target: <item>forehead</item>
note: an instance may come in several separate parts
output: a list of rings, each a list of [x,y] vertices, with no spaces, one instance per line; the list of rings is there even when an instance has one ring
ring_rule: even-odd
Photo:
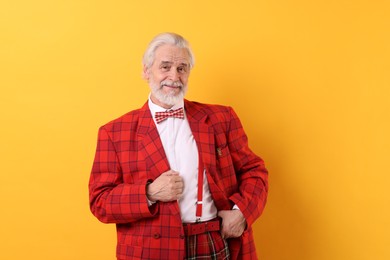
[[[155,63],[160,64],[158,63],[165,62],[178,63],[182,63],[189,64],[189,55],[186,49],[177,47],[177,46],[165,44],[157,48],[156,52],[155,53]]]

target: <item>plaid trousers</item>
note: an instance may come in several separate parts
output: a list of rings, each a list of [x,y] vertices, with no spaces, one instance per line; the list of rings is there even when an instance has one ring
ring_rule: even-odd
[[[220,231],[212,231],[210,232],[206,232],[201,234],[186,236],[186,260],[206,259],[219,260],[230,260],[230,255],[229,251],[228,244],[225,239],[222,238]]]

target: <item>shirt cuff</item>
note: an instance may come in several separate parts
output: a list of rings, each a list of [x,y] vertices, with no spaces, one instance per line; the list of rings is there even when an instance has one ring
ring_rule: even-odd
[[[156,203],[155,201],[150,201],[147,197],[147,202],[149,207]]]
[[[232,209],[233,210],[240,210],[238,206],[235,204]]]
[[[147,196],[146,195],[148,205],[149,207],[156,203],[156,201],[153,201],[149,200]],[[147,186],[152,182],[150,181],[148,181],[146,185],[146,189],[147,191]]]

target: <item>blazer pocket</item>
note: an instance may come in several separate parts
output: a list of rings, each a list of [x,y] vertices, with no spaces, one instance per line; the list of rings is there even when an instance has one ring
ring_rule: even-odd
[[[216,154],[218,158],[222,157],[227,155],[228,151],[227,146],[227,144],[222,144],[224,145],[217,146],[216,149]]]
[[[225,146],[220,146],[216,147],[216,154],[217,160],[219,164],[218,166],[222,169],[227,167],[232,166],[232,162],[229,149],[227,145],[223,145]]]

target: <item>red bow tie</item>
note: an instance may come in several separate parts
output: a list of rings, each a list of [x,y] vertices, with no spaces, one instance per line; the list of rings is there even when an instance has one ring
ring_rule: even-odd
[[[155,115],[155,119],[157,124],[161,123],[162,122],[168,118],[168,117],[172,117],[177,118],[184,119],[184,114],[183,107],[180,108],[175,110],[169,110],[162,112],[156,112]]]

